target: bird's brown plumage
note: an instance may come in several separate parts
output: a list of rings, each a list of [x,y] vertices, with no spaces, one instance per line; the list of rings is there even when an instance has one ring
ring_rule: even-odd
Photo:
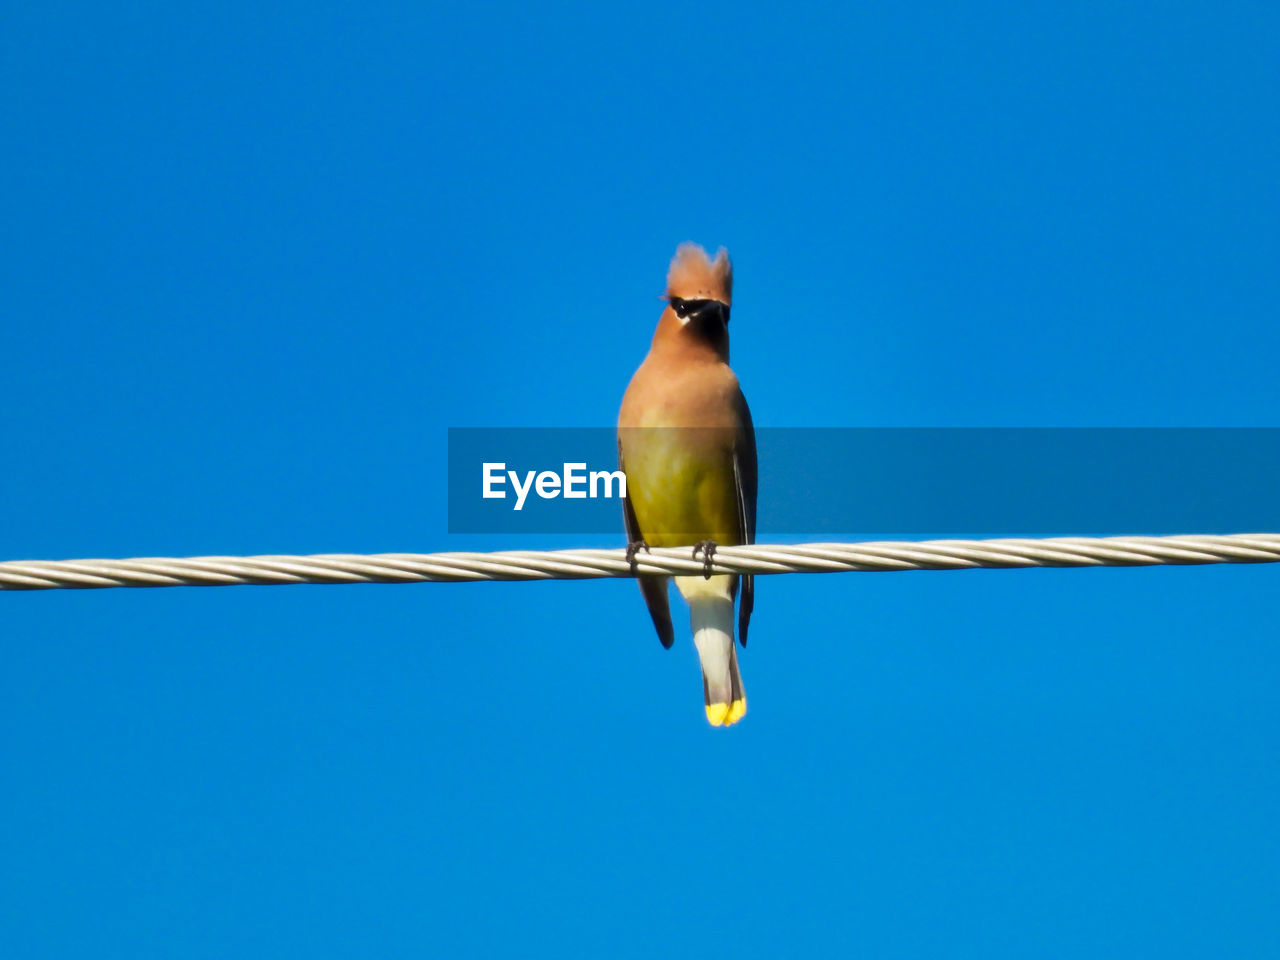
[[[648,355],[630,382],[619,414],[619,456],[627,478],[628,496],[625,511],[629,539],[655,546],[687,545],[710,539],[721,546],[751,543],[755,536],[756,452],[749,409],[728,362],[728,321],[732,290],[732,266],[723,248],[713,260],[696,244],[681,244],[668,272],[667,305],[659,320]],[[703,661],[709,716],[713,723],[733,723],[745,708],[732,640],[732,602],[740,587],[737,577],[715,577],[704,583],[701,578],[677,578],[677,584],[694,607],[695,640],[703,628],[721,628],[722,611],[702,616],[705,604],[728,598],[729,686],[718,685],[720,664]],[[662,642],[669,647],[673,639],[665,578],[644,578],[640,584]],[[753,601],[753,580],[747,576],[742,583],[738,633],[744,645]]]

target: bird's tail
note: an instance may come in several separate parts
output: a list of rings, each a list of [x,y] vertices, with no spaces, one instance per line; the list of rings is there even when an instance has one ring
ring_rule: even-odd
[[[734,602],[731,596],[702,595],[690,597],[691,622],[694,640],[702,669],[706,715],[712,726],[728,726],[738,721],[746,713],[746,700],[742,684],[734,641]]]

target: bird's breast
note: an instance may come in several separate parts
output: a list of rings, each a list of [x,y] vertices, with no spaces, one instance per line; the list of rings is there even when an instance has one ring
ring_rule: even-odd
[[[627,479],[627,491],[643,538],[652,546],[678,546],[710,539],[725,545],[742,543],[733,453],[742,428],[739,412],[740,389],[732,372],[724,363],[675,364],[651,355],[637,372],[624,397],[619,419],[619,443]]]
[[[627,489],[641,534],[651,546],[675,546],[710,539],[725,545],[741,543],[736,481],[733,462],[733,431],[721,428],[643,427],[619,430],[627,481]]]

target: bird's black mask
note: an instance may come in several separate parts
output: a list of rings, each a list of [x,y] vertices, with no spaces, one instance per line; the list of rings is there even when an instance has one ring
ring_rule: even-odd
[[[679,319],[687,321],[686,328],[702,339],[716,344],[725,338],[729,319],[729,306],[720,301],[711,299],[686,299],[672,296],[668,298],[671,307]]]

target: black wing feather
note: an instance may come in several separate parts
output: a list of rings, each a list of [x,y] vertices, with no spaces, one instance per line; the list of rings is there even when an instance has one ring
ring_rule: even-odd
[[[641,576],[636,578],[652,619],[660,641],[664,648],[670,649],[674,641],[674,633],[669,606],[668,591],[669,578],[662,576]],[[635,516],[635,512],[628,493],[623,502],[624,520],[629,545],[644,540]],[[618,445],[619,468],[625,473],[620,439]]]
[[[753,424],[745,397],[739,394],[743,427],[734,451],[734,468],[740,528],[743,544],[753,544],[756,538],[756,525],[758,478],[757,454]],[[738,633],[741,646],[746,647],[749,622],[754,605],[754,575],[741,576],[741,590]]]

